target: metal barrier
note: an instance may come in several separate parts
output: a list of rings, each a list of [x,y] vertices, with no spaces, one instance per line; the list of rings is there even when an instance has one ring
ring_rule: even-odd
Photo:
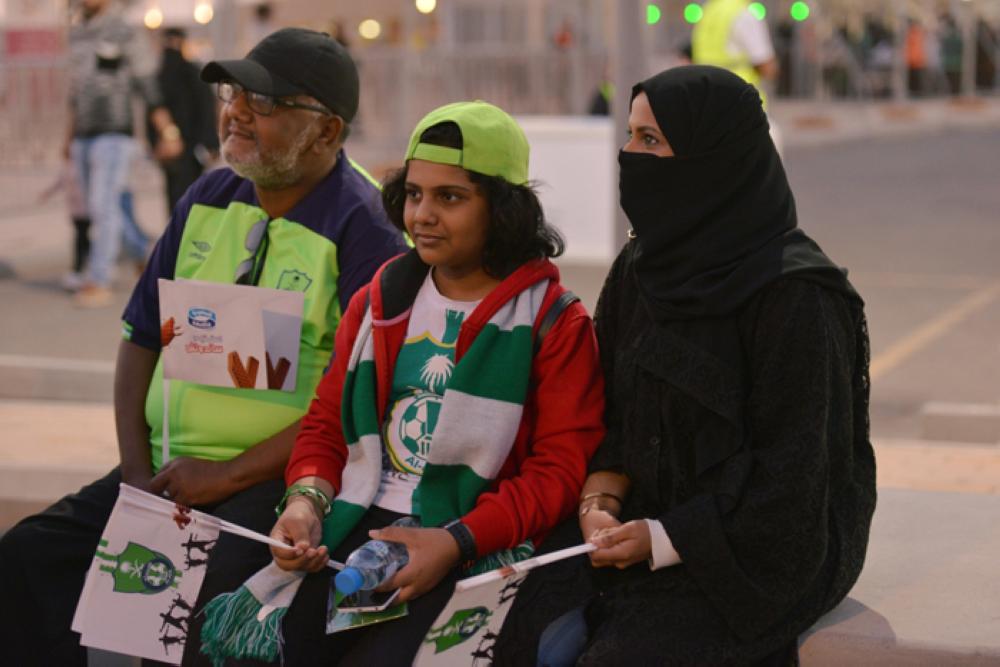
[[[61,59],[34,62],[0,63],[0,168],[20,168],[56,164],[61,160],[61,153],[67,130],[67,94],[68,76],[65,61]]]
[[[482,46],[460,52],[430,50],[414,53],[399,49],[366,49],[357,54],[362,79],[360,112],[353,131],[374,147],[398,150],[419,118],[435,106],[461,99],[485,99],[515,114],[585,114],[607,71],[608,55],[603,51],[576,49],[514,52],[508,49]],[[65,58],[0,62],[0,168],[19,168],[58,164],[66,130],[68,77]],[[799,35],[794,33],[786,51],[792,83],[779,92],[797,97],[824,98],[831,96],[828,68],[831,64],[841,69],[836,74],[844,79],[846,97],[866,100],[899,83],[889,80],[894,71],[877,69],[861,61],[821,12],[817,12],[806,50]],[[993,65],[1000,47],[993,33],[979,32],[981,60]]]
[[[558,52],[519,53],[479,51],[473,54],[429,52],[415,54],[389,50],[381,52],[368,52],[359,56],[362,84],[360,109],[355,131],[373,144],[398,146],[406,140],[410,131],[424,114],[437,106],[457,100],[482,99],[497,105],[514,114],[584,114],[602,79],[606,60],[604,53]]]
[[[478,50],[475,54],[430,52],[414,54],[398,50],[370,51],[361,54],[358,59],[363,84],[361,88],[361,108],[354,132],[377,145],[400,146],[421,116],[436,106],[461,99],[485,99],[515,114],[584,114],[603,77],[606,59],[604,53],[562,52],[511,53],[507,51]],[[64,59],[50,62],[26,64],[0,63],[0,169],[58,163],[66,129],[66,89],[68,77]]]

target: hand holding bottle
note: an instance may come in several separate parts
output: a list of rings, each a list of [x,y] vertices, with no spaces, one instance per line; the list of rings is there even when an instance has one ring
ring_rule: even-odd
[[[401,588],[397,601],[402,602],[414,599],[434,588],[459,562],[460,554],[458,544],[448,531],[442,528],[408,528],[396,526],[389,526],[380,530],[369,532],[370,538],[403,543],[406,547],[408,554],[408,564],[376,590],[389,591]]]

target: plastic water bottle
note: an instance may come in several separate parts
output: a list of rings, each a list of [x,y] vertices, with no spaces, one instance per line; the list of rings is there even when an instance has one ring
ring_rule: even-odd
[[[372,539],[360,546],[349,555],[346,561],[346,567],[335,576],[335,585],[338,591],[344,595],[350,595],[359,590],[370,590],[376,588],[391,577],[408,562],[408,555],[405,545],[401,543]],[[396,520],[392,525],[407,528],[420,526],[418,520],[410,515]]]

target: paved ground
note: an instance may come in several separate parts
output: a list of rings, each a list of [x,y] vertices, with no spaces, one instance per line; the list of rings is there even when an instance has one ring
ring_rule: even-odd
[[[933,401],[1000,407],[1000,261],[1000,227],[995,223],[1000,201],[996,178],[1000,131],[1000,99],[974,111],[937,102],[916,106],[899,121],[893,107],[818,106],[786,103],[775,110],[785,138],[785,161],[797,198],[801,223],[837,261],[851,268],[851,277],[868,302],[873,354],[873,433],[879,445],[880,483],[893,486],[997,493],[1000,482],[1000,435],[984,444],[948,445],[921,442],[924,406]],[[52,176],[47,168],[0,174],[0,193],[10,204],[0,215],[0,276],[0,350],[0,399],[10,399],[0,405],[0,464],[15,474],[24,467],[62,466],[88,471],[115,461],[109,401],[119,315],[135,275],[128,266],[121,269],[114,307],[90,311],[76,310],[57,282],[69,263],[70,225],[60,199],[38,204],[35,197]],[[154,235],[165,225],[159,172],[151,163],[140,163],[134,177],[141,224]],[[606,266],[563,265],[564,279],[593,308]],[[368,154],[362,145],[351,149],[362,161],[385,162],[384,156]],[[52,402],[52,398],[97,403],[89,405]],[[964,440],[961,427],[944,439]]]
[[[968,442],[967,420],[953,418],[932,442],[923,438],[925,406],[936,401],[977,407],[956,414],[1000,413],[1000,241],[997,157],[1000,153],[1000,100],[978,108],[931,102],[904,108],[884,106],[780,104],[773,111],[785,135],[785,163],[797,197],[801,224],[839,262],[851,268],[851,277],[867,301],[872,340],[873,426],[881,500],[866,571],[851,597],[820,624],[802,647],[807,664],[875,664],[937,664],[989,664],[1000,654],[990,620],[997,617],[989,575],[998,555],[991,525],[1000,509],[1000,432]],[[120,312],[135,276],[125,267],[119,279],[114,307],[93,311],[75,310],[57,282],[69,262],[70,224],[60,201],[39,205],[34,198],[52,175],[42,168],[0,175],[0,314],[0,528],[106,471],[116,461],[110,391]],[[141,224],[154,234],[165,225],[158,170],[147,162],[136,168],[135,183]],[[607,267],[563,265],[564,279],[592,309]],[[392,159],[355,146],[351,152],[365,164],[385,164]],[[100,665],[134,665],[133,660],[101,654]],[[841,641],[843,634],[872,641]]]

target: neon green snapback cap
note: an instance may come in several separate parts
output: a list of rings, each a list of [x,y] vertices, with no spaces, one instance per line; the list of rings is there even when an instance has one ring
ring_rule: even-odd
[[[485,175],[499,177],[515,185],[525,184],[528,180],[529,145],[523,131],[513,118],[497,106],[478,100],[469,102],[457,102],[440,107],[430,112],[418,123],[411,136],[405,160],[417,159],[442,164],[452,165]],[[420,143],[420,136],[429,128],[445,122],[454,122],[459,128],[462,136],[463,148],[459,149],[435,145]]]

